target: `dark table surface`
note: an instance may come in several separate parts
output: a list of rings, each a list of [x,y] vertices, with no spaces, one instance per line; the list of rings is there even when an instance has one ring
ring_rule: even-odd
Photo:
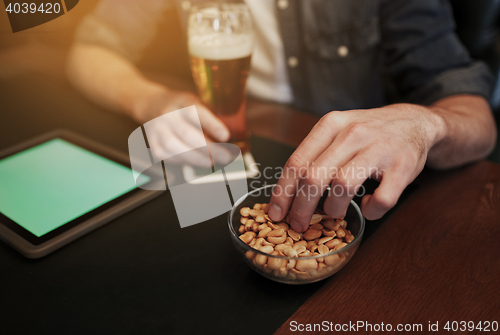
[[[487,162],[480,163],[448,172],[425,171],[409,189],[386,219],[368,223],[367,233],[357,255],[341,272],[322,282],[303,286],[289,286],[272,282],[255,273],[243,263],[230,241],[225,215],[188,228],[180,229],[169,192],[45,258],[33,261],[24,258],[4,243],[0,243],[0,328],[9,334],[40,333],[180,333],[184,334],[219,333],[288,333],[293,320],[302,323],[364,321],[375,323],[422,323],[425,327],[429,321],[500,321],[500,263],[498,259],[500,248],[500,166]],[[127,153],[127,137],[138,125],[126,117],[101,110],[75,93],[64,80],[46,75],[30,73],[0,82],[0,150],[54,129],[66,128]],[[280,105],[252,101],[249,105],[249,125],[254,135],[251,140],[252,151],[261,168],[282,166],[318,118]]]
[[[204,333],[255,333],[247,324],[249,315],[261,321],[260,331],[271,334],[309,297],[320,287],[322,283],[292,288],[269,280],[252,271],[242,260],[231,243],[225,215],[191,227],[180,228],[169,191],[161,196],[52,254],[40,260],[28,260],[0,241],[0,333],[6,330],[8,334],[45,333],[169,333],[195,334]],[[0,150],[55,129],[68,129],[127,153],[127,138],[138,125],[126,117],[102,110],[81,97],[59,78],[33,73],[0,82]],[[282,166],[293,151],[293,147],[253,135],[251,143],[256,161],[261,164],[261,168]],[[256,180],[263,185],[264,180]]]

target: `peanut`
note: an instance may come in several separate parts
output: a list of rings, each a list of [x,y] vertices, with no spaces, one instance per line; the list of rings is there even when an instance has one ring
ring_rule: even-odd
[[[246,230],[245,229],[245,225],[241,225],[238,230],[240,234],[243,234]]]
[[[308,228],[311,229],[322,229],[324,228],[323,225],[319,224],[321,223],[317,223],[312,225]]]
[[[269,257],[269,259],[267,265],[270,269],[275,270],[277,270],[281,268],[286,265],[286,260],[280,258],[274,257]],[[276,255],[278,254],[277,252]]]
[[[301,240],[302,241],[295,242],[293,246],[294,249],[297,249],[299,247],[303,247],[307,248],[307,241]]]
[[[283,229],[279,228],[280,229],[275,229],[271,231],[267,234],[267,237],[281,237],[283,235],[284,231]]]
[[[354,236],[353,235],[349,233],[350,234],[346,234],[345,238],[344,238],[347,243],[351,243],[354,239]]]
[[[338,250],[342,248],[348,244],[346,243],[342,243],[338,244],[337,246],[335,246],[334,250]]]
[[[265,203],[263,204],[261,204],[261,211],[262,209],[265,213],[266,214],[268,213],[269,205],[270,204]]]
[[[273,274],[278,277],[285,277],[288,273],[288,271],[286,267],[283,267],[279,269],[274,271]]]
[[[261,204],[257,203],[255,205],[254,203],[253,209],[256,210],[260,210],[261,208]]]
[[[288,257],[297,257],[298,255],[297,251],[293,248],[288,246],[289,247],[286,247],[283,251],[284,254]]]
[[[259,251],[269,254],[273,252],[274,250],[275,249],[271,246],[267,245],[265,246],[263,246],[259,248]]]
[[[336,231],[340,226],[341,225],[332,220],[327,220],[323,222],[323,226],[328,229]]]
[[[240,222],[240,223],[244,225],[248,219],[248,217],[241,217]]]
[[[299,233],[292,229],[289,229],[288,232],[287,232],[290,237],[295,241],[299,241],[302,236],[303,235]]]
[[[247,222],[245,224],[245,229],[246,231],[250,231],[252,230],[252,226],[255,221],[251,219],[252,220],[247,220]]]
[[[266,223],[267,221],[263,215],[258,215],[255,217],[255,221],[259,223]]]
[[[254,263],[258,266],[264,266],[265,263],[266,265],[267,259],[268,257],[264,255],[260,254],[257,254],[254,259]]]
[[[249,211],[249,215],[251,215],[252,217],[263,216],[263,218],[265,214],[264,211],[260,210],[257,210],[253,209]]]
[[[330,241],[324,244],[330,249],[334,249],[338,244],[342,243],[342,240],[340,239],[334,239]]]
[[[246,252],[245,255],[248,260],[252,260],[255,256],[255,253],[254,252],[249,250],[249,251]]]
[[[276,224],[275,224],[272,222],[268,221],[267,224],[270,227],[274,230],[281,229],[282,229],[281,227]]]
[[[316,270],[318,266],[318,264],[315,259],[310,259],[302,260],[298,259],[296,264],[295,267],[297,270],[306,272],[309,271]]]
[[[330,237],[334,237],[336,236],[336,232],[335,230],[323,229],[322,231],[324,236]]]
[[[287,224],[284,222],[280,222],[277,224],[280,228],[284,229],[285,233],[286,232],[290,229],[288,225],[289,224]]]
[[[259,231],[263,230],[263,229],[268,227],[268,225],[264,223],[258,226],[260,227],[258,229]]]
[[[277,244],[281,244],[285,242],[286,238],[286,234],[283,230],[281,236],[270,236],[271,233],[278,231],[279,230],[275,230],[271,232],[270,232],[267,237],[267,240],[272,243]],[[280,230],[282,230],[281,228]]]
[[[347,224],[348,223],[344,220],[343,219],[339,220],[339,223],[342,228],[346,228]]]
[[[258,230],[259,224],[256,222],[255,221],[252,225],[252,229],[250,229],[254,232],[258,233],[260,231]]]
[[[299,257],[306,257],[311,256],[311,252],[308,250],[306,250],[298,254]]]
[[[243,242],[247,244],[251,242],[255,237],[255,233],[253,232],[246,232],[239,237]]]
[[[282,252],[287,246],[284,244],[277,244],[275,248],[275,251]]]
[[[296,248],[295,249],[297,253],[298,254],[299,254],[307,250],[304,246],[299,246]]]
[[[311,225],[321,222],[322,218],[323,217],[319,214],[313,214],[310,221],[310,225]]]
[[[329,252],[329,248],[326,245],[322,244],[318,246],[318,250],[319,254],[325,254]]]
[[[268,227],[265,228],[259,232],[258,237],[262,237],[263,238],[267,237],[267,234],[272,231],[272,228]]]
[[[345,232],[344,228],[340,227],[336,232],[338,237],[340,238],[344,238],[346,236],[346,232]]]
[[[284,243],[286,245],[292,246],[294,242],[292,238],[291,237],[287,237]]]
[[[325,236],[327,237],[320,238],[318,242],[318,246],[320,244],[323,244],[333,239],[333,237]]]
[[[255,240],[255,244],[253,246],[254,249],[259,249],[262,245],[265,240],[264,238],[256,238]]]
[[[340,258],[338,254],[332,254],[334,255],[326,256],[325,259],[325,264],[328,265],[334,265],[340,262]]]
[[[304,239],[309,240],[313,240],[320,237],[322,235],[322,231],[321,230],[313,229],[307,229],[303,234]]]
[[[294,268],[289,271],[297,275],[307,275],[307,272],[305,271],[301,271],[295,268]]]
[[[248,207],[244,207],[240,209],[240,214],[245,217],[248,217],[250,214],[250,208]]]
[[[266,246],[267,245],[273,246],[274,248],[275,244],[270,242],[269,242],[265,239],[263,239],[262,244],[262,245]]]

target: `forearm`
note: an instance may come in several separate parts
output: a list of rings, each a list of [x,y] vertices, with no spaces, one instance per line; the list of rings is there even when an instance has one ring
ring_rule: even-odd
[[[439,125],[439,137],[429,151],[427,161],[427,165],[433,168],[442,169],[451,168],[484,158],[489,154],[495,145],[497,133],[494,120],[488,104],[484,98],[478,96],[466,95],[457,95],[439,100],[429,108],[433,114],[437,116],[442,120]]]
[[[67,66],[67,72],[70,82],[85,95],[90,99],[103,107],[116,111],[124,112],[136,119],[146,103],[154,96],[162,93],[166,88],[145,78],[130,61],[119,55],[102,47],[83,44],[75,44],[70,53]]]

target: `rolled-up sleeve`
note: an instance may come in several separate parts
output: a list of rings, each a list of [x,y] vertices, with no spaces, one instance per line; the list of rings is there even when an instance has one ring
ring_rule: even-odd
[[[447,0],[383,0],[380,10],[380,25],[382,37],[382,49],[384,57],[384,68],[387,74],[392,80],[398,92],[405,101],[415,103],[427,105],[447,96],[458,94],[470,94],[479,95],[489,99],[493,78],[487,66],[482,62],[472,60],[467,51],[458,39],[454,31],[454,22],[451,9]]]
[[[162,17],[164,12],[170,5],[169,1],[165,0],[101,0],[92,14],[85,16],[77,30],[75,38],[76,43],[84,43],[102,46],[114,51],[133,61],[139,60],[146,48],[155,37],[158,24]]]

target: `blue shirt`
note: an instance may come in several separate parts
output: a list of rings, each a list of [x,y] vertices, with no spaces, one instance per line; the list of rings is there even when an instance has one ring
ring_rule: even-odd
[[[287,69],[293,92],[295,107],[321,115],[334,110],[358,109],[379,107],[395,101],[427,105],[447,96],[458,94],[473,94],[489,98],[493,77],[484,62],[472,60],[467,51],[457,38],[450,6],[447,0],[277,0],[278,16],[287,59],[293,58]],[[191,6],[204,0],[102,0],[93,13],[84,19],[77,34],[77,41],[100,45],[113,50],[134,61],[138,60],[155,35],[157,26],[164,17],[163,12],[171,6],[175,6],[184,25]]]

